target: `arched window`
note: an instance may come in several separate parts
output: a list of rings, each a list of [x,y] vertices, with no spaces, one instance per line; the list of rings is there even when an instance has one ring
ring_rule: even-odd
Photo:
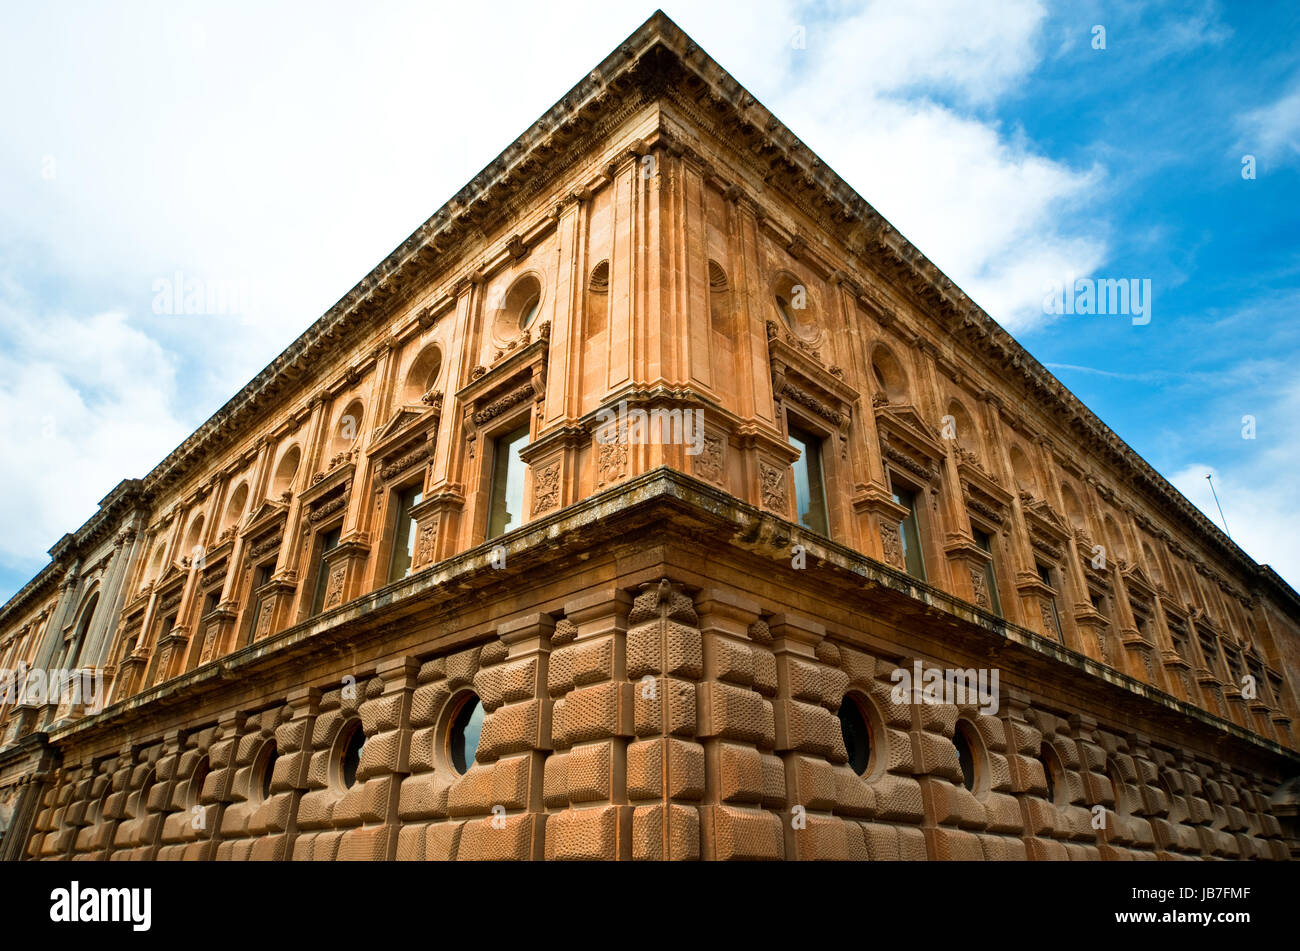
[[[438,344],[430,344],[423,348],[412,362],[407,372],[402,397],[404,403],[409,404],[419,403],[423,397],[433,389],[439,378],[443,362],[442,352]]]
[[[280,499],[287,493],[292,492],[294,480],[300,463],[301,455],[299,447],[295,444],[284,450],[276,467],[270,495],[274,499]]]
[[[588,282],[584,331],[584,340],[587,340],[607,329],[610,282],[610,270],[608,260],[603,260],[593,268]]]
[[[500,304],[492,315],[493,332],[498,342],[503,345],[534,325],[541,311],[542,299],[542,284],[536,273],[530,272],[521,276],[514,282],[500,299]]]
[[[245,514],[249,495],[249,487],[247,481],[240,483],[231,495],[227,504],[221,525],[223,531],[237,526]]]
[[[1013,445],[1010,450],[1010,460],[1017,489],[1035,496],[1039,495],[1037,479],[1032,465],[1028,457],[1019,446]]]
[[[949,402],[946,413],[952,419],[943,421],[940,432],[942,436],[955,442],[958,447],[978,457],[981,451],[982,441],[980,434],[971,416],[960,402],[954,399]]]
[[[87,644],[90,626],[99,602],[99,594],[97,590],[86,603],[77,622],[67,658],[67,666],[74,669],[80,666],[81,656]]]
[[[186,533],[185,539],[181,554],[182,559],[189,559],[191,563],[197,562],[201,563],[205,548],[201,545],[204,522],[203,514],[197,514],[192,520]]]
[[[907,379],[901,366],[890,350],[881,344],[872,351],[871,363],[872,375],[879,394],[883,396],[889,403],[902,403],[907,401],[908,395]]]
[[[331,463],[335,457],[351,448],[360,436],[364,413],[364,406],[360,400],[354,398],[345,407],[336,419],[331,431],[327,463]]]
[[[782,321],[789,330],[802,338],[811,339],[817,335],[817,320],[812,297],[806,285],[794,275],[788,272],[780,272],[773,283],[773,297],[775,308]]]

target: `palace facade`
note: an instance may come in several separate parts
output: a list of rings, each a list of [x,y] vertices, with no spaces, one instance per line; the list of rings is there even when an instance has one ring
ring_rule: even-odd
[[[54,545],[50,564],[0,610],[0,666],[9,671],[87,670],[103,692],[12,690],[0,707],[0,855],[7,859],[1286,859],[1295,853],[1300,597],[1230,541],[666,17],[657,13],[148,475],[120,483],[86,524]],[[913,671],[936,671],[934,693],[899,689]],[[620,411],[616,439],[599,426]]]

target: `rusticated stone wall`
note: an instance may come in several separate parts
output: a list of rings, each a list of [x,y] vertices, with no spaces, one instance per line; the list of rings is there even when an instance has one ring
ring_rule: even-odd
[[[181,708],[133,748],[80,761],[71,750],[44,795],[28,850],[32,857],[119,859],[621,859],[1050,860],[1222,858],[1286,859],[1289,847],[1264,795],[1276,779],[1107,724],[1093,715],[1070,714],[1011,685],[993,715],[969,705],[896,702],[892,672],[917,658],[856,643],[859,636],[721,584],[704,587],[665,577],[578,593],[553,611],[525,613],[496,626],[476,643],[442,652],[387,655],[381,641],[355,646],[356,675],[302,687],[256,710],[229,709],[193,728]],[[486,711],[475,761],[462,776],[446,755],[450,716],[471,692]],[[858,704],[871,728],[872,756],[861,776],[850,765],[836,711],[844,701]],[[346,788],[338,772],[341,742],[357,721],[366,736],[354,785]],[[960,718],[969,725],[978,780],[966,789],[953,739]],[[1049,798],[1044,754],[1056,756],[1053,796]],[[265,796],[260,776],[273,742],[275,755]]]

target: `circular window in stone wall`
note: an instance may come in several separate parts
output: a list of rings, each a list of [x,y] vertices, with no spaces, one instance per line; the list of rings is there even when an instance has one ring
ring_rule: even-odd
[[[459,700],[451,719],[447,737],[448,755],[455,770],[463,775],[474,763],[483,725],[484,711],[480,697],[470,692]]]
[[[336,783],[344,788],[351,788],[356,782],[360,760],[365,741],[365,735],[359,720],[354,720],[346,724],[340,733],[339,740],[335,748],[333,767],[333,776]]]
[[[256,758],[251,783],[251,791],[257,792],[260,797],[257,801],[265,801],[270,797],[274,770],[277,759],[277,743],[272,739],[265,743]]]
[[[842,735],[850,766],[857,775],[865,776],[871,767],[873,749],[870,723],[859,700],[852,694],[846,694],[842,700],[838,713]]]
[[[1043,742],[1040,747],[1039,759],[1044,771],[1047,801],[1060,805],[1065,786],[1064,772],[1058,755],[1049,743]]]
[[[956,749],[962,776],[962,784],[968,791],[976,792],[981,778],[978,773],[979,767],[978,752],[981,748],[973,726],[967,720],[959,720],[954,733],[953,742]]]

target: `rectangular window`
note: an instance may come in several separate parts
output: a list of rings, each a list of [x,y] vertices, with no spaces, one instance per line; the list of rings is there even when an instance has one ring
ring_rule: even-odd
[[[220,595],[220,589],[216,589],[207,593],[204,599],[202,611],[200,617],[205,617],[213,612],[218,606]]]
[[[402,579],[410,574],[416,538],[416,523],[411,514],[411,509],[422,500],[422,490],[417,486],[400,491],[396,496],[397,505],[396,524],[388,580],[392,582]]]
[[[341,528],[335,528],[325,533],[322,537],[317,572],[316,582],[313,595],[312,615],[319,614],[323,608],[328,582],[328,563],[324,555],[338,545],[341,533]]]
[[[921,580],[925,579],[924,561],[921,547],[918,516],[915,493],[904,489],[896,489],[893,493],[893,500],[907,509],[907,513],[899,523],[899,533],[903,550],[905,566],[908,573]]]
[[[1053,633],[1058,639],[1062,638],[1061,626],[1056,598],[1054,594],[1049,598],[1051,617],[1053,624],[1053,630],[1048,633]],[[1036,563],[1037,574],[1044,585],[1055,590],[1056,586],[1053,581],[1052,569],[1040,563]]]
[[[986,587],[988,591],[991,607],[994,613],[1001,616],[1002,612],[999,598],[993,561],[992,543],[989,535],[977,529],[973,529],[975,542],[979,548],[989,554],[989,558],[985,563],[983,569]]]
[[[520,526],[522,522],[525,465],[519,457],[519,451],[528,444],[529,427],[524,426],[495,440],[493,472],[489,513],[488,538],[493,538]]]
[[[821,451],[821,440],[805,432],[791,427],[787,441],[794,447],[800,450],[800,458],[792,464],[795,485],[798,521],[802,525],[824,535],[829,535],[825,490],[822,472]]]

